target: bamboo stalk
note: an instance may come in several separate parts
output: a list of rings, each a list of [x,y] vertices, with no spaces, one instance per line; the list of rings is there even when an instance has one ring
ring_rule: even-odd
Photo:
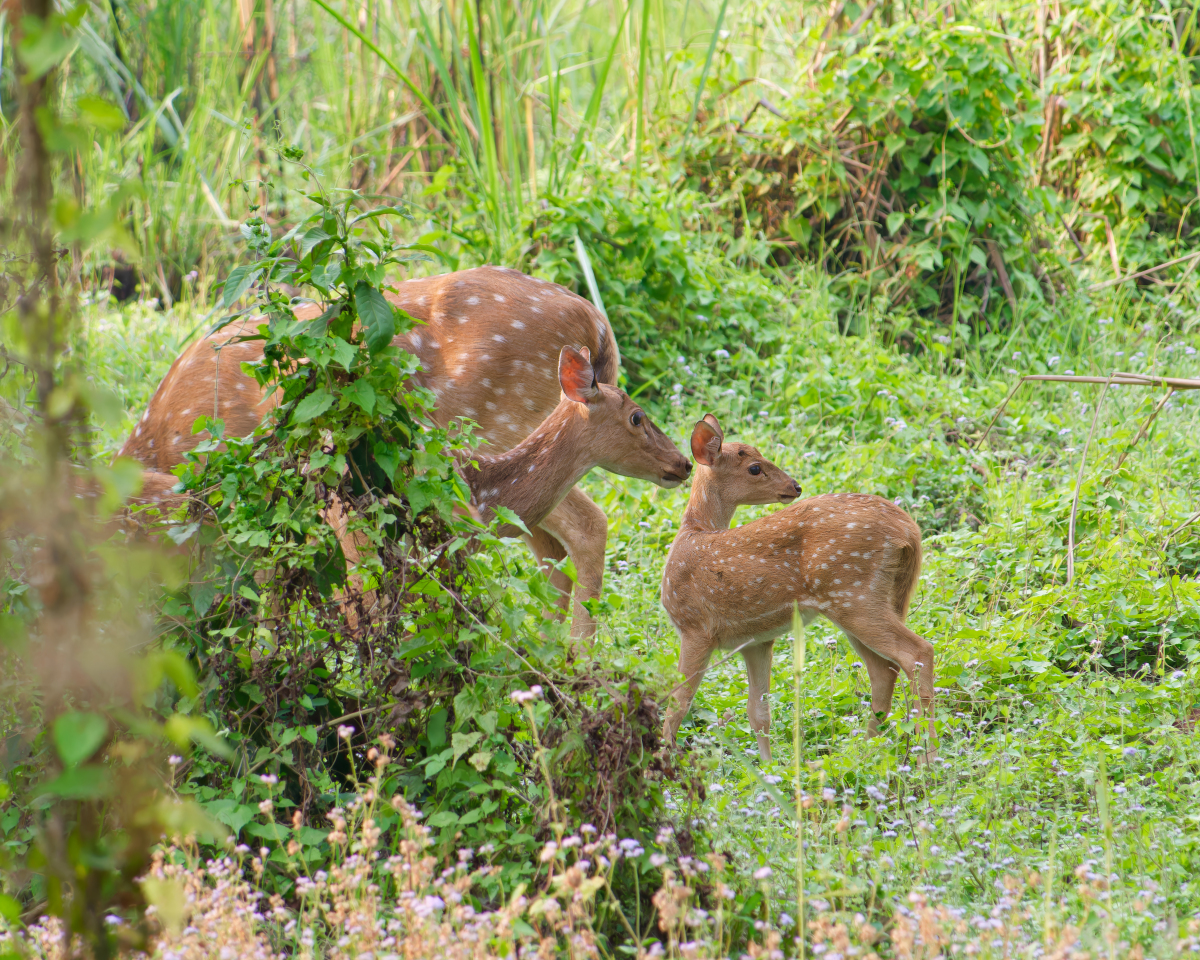
[[[1068,531],[1067,560],[1067,586],[1071,584],[1074,578],[1074,562],[1075,530],[1080,493],[1090,445],[1093,438],[1099,415],[1100,409],[1109,387],[1117,375],[1115,371],[1107,380],[1095,405],[1089,433],[1083,449],[1075,486],[1072,507],[1069,520]]]
[[[1092,285],[1087,288],[1089,292],[1094,292],[1132,280],[1147,276],[1163,269],[1182,263],[1195,260],[1200,257],[1200,250],[1126,276],[1113,279]],[[1106,218],[1106,227],[1111,247],[1111,253],[1116,267],[1115,246],[1111,229]]]

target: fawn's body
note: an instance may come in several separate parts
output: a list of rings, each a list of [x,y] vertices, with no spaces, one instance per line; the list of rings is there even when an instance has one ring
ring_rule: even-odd
[[[885,498],[853,493],[830,494],[800,501],[776,513],[731,530],[729,524],[738,505],[791,502],[801,488],[751,446],[723,442],[719,425],[711,415],[697,425],[691,443],[697,466],[689,503],[663,573],[662,602],[681,638],[680,669],[686,679],[666,720],[666,736],[673,743],[714,651],[742,649],[748,680],[748,713],[763,759],[770,759],[768,692],[774,640],[788,632],[796,605],[807,622],[822,614],[842,629],[867,668],[873,694],[868,734],[877,731],[876,713],[889,713],[898,670],[918,679],[922,710],[929,718],[932,738],[933,646],[903,625],[922,560],[920,529],[904,511]]]
[[[402,282],[387,299],[424,323],[393,341],[421,360],[421,369],[414,379],[438,397],[433,416],[439,427],[465,416],[477,422],[486,454],[503,454],[531,435],[559,404],[558,356],[563,346],[587,347],[598,384],[616,385],[620,356],[610,324],[591,303],[560,286],[504,268],[487,267]],[[253,431],[277,401],[241,370],[241,364],[262,359],[261,341],[235,342],[255,330],[262,318],[253,318],[231,325],[187,348],[171,367],[120,454],[136,459],[152,470],[169,472],[200,439],[190,434],[193,421],[202,414],[222,418],[227,436],[244,436]],[[605,515],[583,492],[572,486],[551,511],[531,527],[528,542],[540,560],[558,561],[569,555],[577,570],[579,594],[574,607],[573,627],[576,635],[591,636],[596,625],[579,600],[600,596],[608,524]],[[686,459],[677,451],[674,465],[648,480],[670,488],[683,481]],[[565,575],[555,570],[550,577],[561,592],[564,607],[569,604],[573,584]],[[314,305],[296,310],[299,318],[316,316],[321,309]]]

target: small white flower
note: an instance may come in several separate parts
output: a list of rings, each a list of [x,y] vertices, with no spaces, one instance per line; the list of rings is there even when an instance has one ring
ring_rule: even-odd
[[[714,352],[714,356],[720,359],[727,359],[730,357],[730,353],[724,349],[718,349]]]
[[[764,866],[755,871],[752,877],[757,880],[767,880],[773,873],[772,867]]]
[[[356,728],[351,725],[339,725],[337,729],[337,734],[339,738],[349,741],[354,733]]]
[[[276,785],[278,783],[278,779],[277,775],[271,774],[260,775],[260,779],[263,784],[270,786]]]
[[[258,807],[261,813],[270,815],[273,811],[274,807],[273,800],[267,799],[258,804]]]
[[[653,867],[661,867],[668,862],[668,857],[659,853],[655,853],[650,856],[650,861]]]
[[[172,755],[168,757],[168,761],[169,765],[173,767],[177,766],[183,762],[183,758],[178,755]]]

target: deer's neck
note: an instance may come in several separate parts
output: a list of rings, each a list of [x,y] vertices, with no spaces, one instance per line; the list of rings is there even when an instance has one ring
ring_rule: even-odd
[[[538,428],[516,447],[498,456],[475,453],[460,457],[461,472],[471,489],[471,501],[485,522],[493,518],[497,505],[510,509],[529,527],[539,524],[561,501],[566,494],[597,462],[581,441],[581,433],[586,427],[587,410],[580,404],[564,399]]]
[[[736,502],[728,503],[722,499],[719,486],[713,479],[711,470],[698,463],[693,476],[692,488],[688,504],[680,528],[698,531],[715,531],[728,529],[738,504]]]

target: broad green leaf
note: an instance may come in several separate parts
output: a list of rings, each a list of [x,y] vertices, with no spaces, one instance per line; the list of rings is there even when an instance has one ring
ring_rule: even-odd
[[[436,828],[444,828],[458,823],[459,819],[458,815],[450,811],[441,811],[433,815],[426,821],[429,826]]]
[[[984,176],[988,175],[990,168],[989,162],[987,156],[983,150],[971,146],[968,150],[968,157],[970,161]]]
[[[390,344],[395,332],[395,325],[393,309],[379,290],[364,282],[360,282],[355,289],[355,305],[365,333],[365,342],[370,352],[375,353]]]
[[[59,756],[66,767],[72,768],[91,757],[108,736],[109,728],[107,720],[99,714],[88,712],[70,712],[56,717],[53,727],[54,742]]]
[[[63,774],[41,787],[44,793],[58,796],[67,799],[98,799],[111,794],[113,785],[107,768],[97,765],[88,765],[67,770]]]
[[[20,918],[22,910],[19,902],[10,896],[4,894],[0,894],[0,918],[2,918],[10,924],[16,924]]]
[[[898,152],[907,143],[907,138],[901,133],[887,135],[884,142],[889,157]]]
[[[362,380],[356,380],[342,391],[342,398],[359,406],[369,417],[374,411],[377,397],[374,389],[369,382]]]
[[[349,371],[358,353],[357,349],[351,344],[338,336],[332,336],[327,339],[331,346],[334,360],[346,370]]]
[[[456,732],[452,734],[453,762],[457,763],[461,756],[471,749],[481,740],[483,735],[478,732],[468,733]]]
[[[222,307],[229,307],[242,297],[247,290],[255,281],[261,273],[261,269],[251,265],[242,265],[234,268],[226,279],[222,295]]]
[[[297,424],[306,422],[311,420],[327,411],[334,402],[334,397],[322,388],[304,397],[297,405],[292,417],[292,423]]]
[[[524,523],[517,514],[508,507],[500,506],[494,506],[493,511],[497,519],[501,520],[502,522],[516,527],[523,532],[527,534],[529,533],[528,529]]]
[[[300,253],[302,257],[306,255],[316,246],[324,240],[333,239],[319,226],[314,226],[305,233],[300,244]]]
[[[903,224],[905,220],[905,215],[903,211],[894,211],[888,214],[886,221],[887,230],[889,235],[895,235],[896,233]]]
[[[80,118],[87,124],[111,132],[118,132],[122,130],[127,122],[125,116],[119,108],[98,97],[88,95],[79,98],[76,105],[80,112]]]

